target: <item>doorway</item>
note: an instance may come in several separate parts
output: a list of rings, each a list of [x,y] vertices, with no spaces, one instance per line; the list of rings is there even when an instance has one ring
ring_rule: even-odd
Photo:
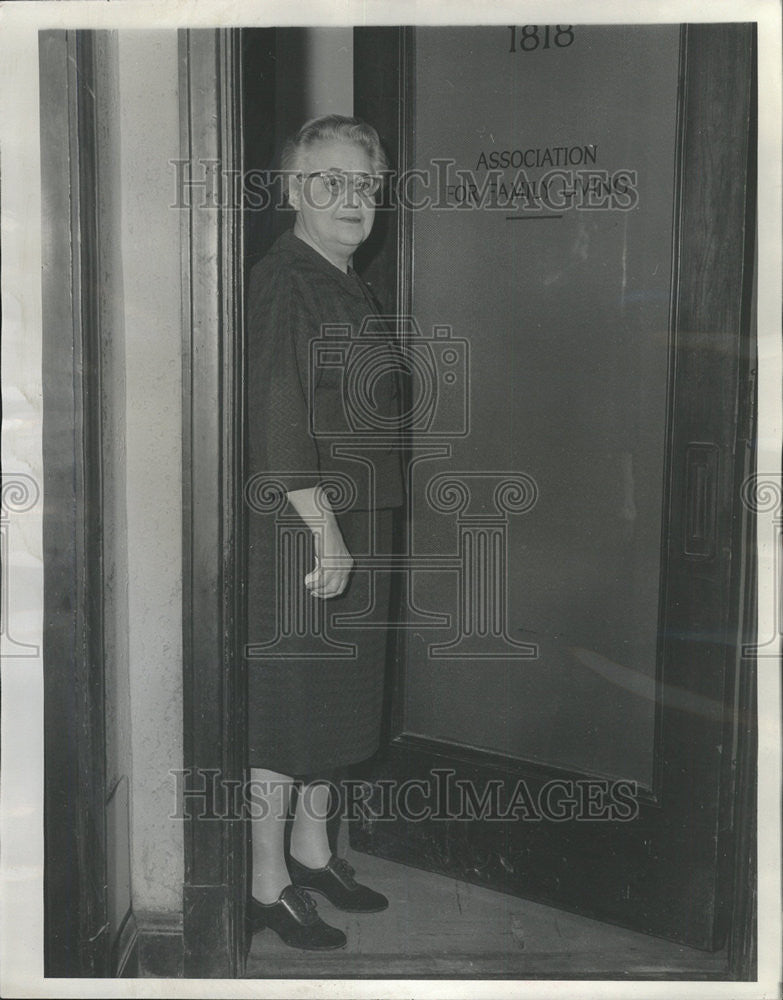
[[[539,30],[540,57],[573,57],[579,31],[582,71],[614,61],[617,71],[644,57],[669,96],[656,154],[623,163],[632,133],[612,134],[613,122],[570,122],[574,138],[540,132],[517,148],[544,161],[542,150],[564,148],[600,172],[606,134],[615,141],[608,190],[596,184],[596,197],[627,201],[639,179],[611,177],[626,168],[661,179],[666,210],[653,213],[654,240],[632,230],[632,203],[598,215],[501,221],[469,203],[432,217],[394,203],[363,270],[396,309],[468,343],[475,385],[486,400],[496,384],[525,387],[475,430],[485,441],[471,444],[465,426],[451,420],[459,473],[520,474],[514,491],[488,479],[475,511],[439,498],[436,477],[411,481],[410,525],[435,527],[435,514],[452,517],[433,537],[453,562],[450,579],[412,561],[410,585],[400,586],[403,615],[422,614],[416,629],[404,615],[390,668],[387,745],[372,766],[367,811],[351,832],[353,849],[477,886],[551,905],[711,952],[729,946],[732,977],[751,977],[754,955],[752,869],[754,761],[754,663],[739,654],[753,611],[750,513],[739,503],[739,486],[751,471],[752,277],[755,44],[750,25],[705,26],[634,32],[568,27],[574,40],[549,54]],[[475,69],[490,49],[523,58],[528,30],[382,28],[353,31],[354,111],[380,128],[400,172],[439,158],[434,124],[447,108],[437,83],[455,80],[438,59]],[[235,830],[193,826],[187,849],[212,882],[194,884],[192,943],[186,910],[186,975],[204,967],[198,944],[219,929],[235,975],[242,967],[240,936],[243,865]],[[460,225],[479,249],[501,247],[492,275],[502,294],[491,309],[504,324],[481,324],[487,274],[478,269],[466,309],[448,308],[458,284],[445,282],[432,248],[459,243]],[[228,465],[214,466],[221,447],[200,446],[192,488],[213,498],[211,513],[233,539],[242,519],[237,505],[214,492],[214,482],[235,481],[239,404],[210,429],[215,445],[230,443]],[[218,680],[202,648],[194,653],[192,679],[226,692],[237,683],[223,626],[226,614],[236,641],[238,596],[221,578],[218,620],[214,603],[188,609],[225,667]],[[384,816],[381,789],[416,780],[426,796],[448,778],[474,813]],[[232,347],[234,380],[241,378],[241,235],[233,230],[220,266],[232,303],[217,325]],[[190,716],[190,761],[211,746],[212,760],[237,774],[241,757],[227,717]],[[566,224],[569,274],[556,249],[541,244],[519,280],[515,271],[531,229]],[[221,95],[215,132],[237,164],[237,139],[253,129]],[[244,85],[240,57],[249,33],[212,39],[231,71],[235,98]],[[483,446],[498,414],[507,422],[487,466]],[[471,170],[478,189],[487,182],[478,160],[460,162],[460,148],[444,156]],[[501,495],[520,517],[497,520],[489,506]],[[497,93],[526,93],[519,66]],[[451,609],[449,629],[423,633],[445,606]],[[464,412],[465,394],[451,393],[452,418]],[[223,385],[224,402],[238,399],[235,381]],[[705,267],[720,295],[703,294]],[[225,550],[214,537],[216,561],[226,571]],[[525,564],[538,566],[535,588],[528,585]],[[505,818],[485,814],[496,796]],[[241,573],[231,564],[228,578],[240,589]],[[488,581],[495,581],[494,604],[486,605]],[[201,545],[201,570],[215,574]],[[478,106],[492,94],[466,93]],[[481,608],[504,612],[481,620]],[[715,68],[732,66],[731,81]],[[558,406],[545,405],[556,387]]]

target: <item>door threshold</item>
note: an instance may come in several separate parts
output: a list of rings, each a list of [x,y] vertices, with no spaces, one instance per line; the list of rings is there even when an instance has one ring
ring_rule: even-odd
[[[299,951],[286,946],[273,931],[265,930],[253,936],[244,978],[273,979],[326,978],[419,978],[673,980],[728,980],[727,951],[705,952],[429,872],[348,850],[344,851],[357,871],[357,878],[389,896],[390,908],[382,913],[361,915],[341,912],[320,897],[315,897],[323,920],[344,930],[349,940],[345,949],[324,953]]]

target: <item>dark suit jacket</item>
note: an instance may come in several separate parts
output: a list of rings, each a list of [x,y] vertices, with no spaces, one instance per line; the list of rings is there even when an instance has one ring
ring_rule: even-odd
[[[345,273],[288,230],[251,272],[247,308],[248,360],[248,475],[268,473],[285,492],[312,487],[333,477],[347,477],[355,494],[350,510],[396,507],[403,502],[403,490],[398,442],[400,361],[392,338],[372,319],[378,308],[370,291],[355,272]]]

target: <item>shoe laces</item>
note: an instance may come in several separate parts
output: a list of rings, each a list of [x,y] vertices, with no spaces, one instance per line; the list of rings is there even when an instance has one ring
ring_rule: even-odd
[[[332,867],[348,884],[352,889],[356,884],[354,877],[355,873],[355,869],[343,858],[335,858]]]
[[[292,903],[292,908],[296,908],[303,919],[308,922],[312,922],[317,916],[317,907],[313,898],[303,889],[297,886],[293,886],[293,893],[290,894]]]

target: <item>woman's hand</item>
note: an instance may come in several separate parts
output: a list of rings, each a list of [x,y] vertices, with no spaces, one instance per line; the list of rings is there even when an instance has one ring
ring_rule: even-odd
[[[346,588],[354,562],[345,544],[336,522],[332,521],[313,531],[316,564],[313,570],[305,576],[304,582],[312,596],[324,599],[338,596]]]
[[[314,540],[316,564],[313,570],[305,576],[304,581],[310,595],[321,598],[329,598],[339,595],[346,587],[354,562],[346,546],[336,518],[323,491],[316,487],[288,492],[288,498],[300,516],[312,531]]]

